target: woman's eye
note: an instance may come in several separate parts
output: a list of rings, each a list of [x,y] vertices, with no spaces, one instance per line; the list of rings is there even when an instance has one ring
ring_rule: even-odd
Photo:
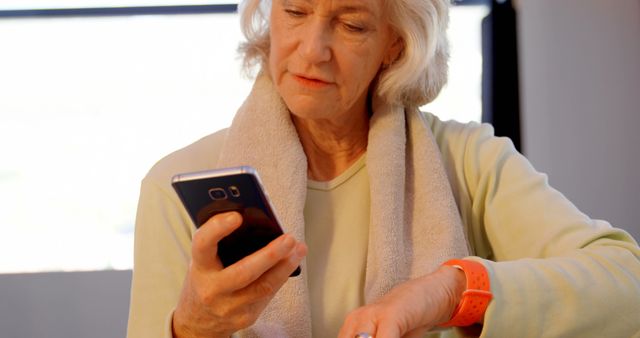
[[[344,22],[344,27],[349,31],[355,33],[361,33],[365,31],[365,28],[361,26],[353,24],[345,23]]]
[[[305,13],[299,10],[293,9],[285,9],[285,12],[290,16],[296,18],[304,17]]]

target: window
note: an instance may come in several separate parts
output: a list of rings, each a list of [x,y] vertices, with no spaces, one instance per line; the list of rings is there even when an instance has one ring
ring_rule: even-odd
[[[242,76],[235,48],[241,37],[237,14],[209,14],[191,15],[155,15],[0,18],[0,145],[0,258],[0,273],[64,270],[125,269],[132,267],[133,229],[140,181],[151,166],[163,156],[229,124],[235,112],[249,91],[252,81]],[[445,119],[454,118],[462,121],[479,120],[481,80],[480,21],[487,11],[483,5],[453,8],[450,29],[452,48],[449,84],[438,100],[424,108]],[[20,1],[2,3],[0,10],[38,8],[44,1]],[[131,1],[125,5],[180,4],[180,1]],[[57,7],[75,6],[77,1],[60,1]],[[103,6],[126,1],[96,1]],[[190,0],[189,4],[205,3]]]

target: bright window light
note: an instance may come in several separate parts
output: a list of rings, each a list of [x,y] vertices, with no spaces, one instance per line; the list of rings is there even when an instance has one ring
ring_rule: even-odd
[[[227,4],[239,4],[238,0],[85,0],[81,1],[75,0],[3,0],[0,4],[0,10],[44,9],[65,8],[101,8],[124,7],[151,6],[161,6],[198,5]]]
[[[0,19],[0,160],[0,273],[83,270],[128,269],[132,267],[133,231],[140,181],[152,165],[163,156],[229,124],[235,112],[249,92],[252,81],[242,76],[236,49],[241,36],[237,14]],[[480,20],[486,13],[485,7],[454,7],[451,23],[452,58],[449,84],[438,100],[424,108],[446,119],[453,118],[463,121],[480,120]]]
[[[450,44],[449,76],[447,84],[436,100],[421,109],[433,113],[444,120],[453,119],[461,122],[480,121],[482,113],[482,51],[481,28],[482,19],[489,13],[489,8],[485,6],[454,6],[450,13],[450,23],[448,33]]]

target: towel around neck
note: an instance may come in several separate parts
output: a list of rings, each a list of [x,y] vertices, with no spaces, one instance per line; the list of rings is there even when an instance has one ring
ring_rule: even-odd
[[[374,301],[399,283],[433,272],[443,261],[468,255],[468,246],[463,231],[462,224],[434,137],[423,115],[417,110],[382,103],[374,101],[367,146],[367,169],[369,174],[371,202],[368,247],[364,296],[367,303]],[[250,165],[258,170],[285,230],[304,242],[304,207],[307,183],[307,160],[289,112],[268,75],[260,74],[250,94],[238,111],[229,129],[218,163],[219,167]],[[255,324],[239,333],[240,337],[311,337],[310,305],[306,281],[306,270],[303,263],[303,272],[301,276],[289,279],[279,291]]]

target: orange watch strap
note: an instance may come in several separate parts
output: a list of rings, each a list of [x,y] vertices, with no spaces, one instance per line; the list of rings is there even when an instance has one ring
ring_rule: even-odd
[[[455,309],[450,320],[440,325],[441,327],[462,326],[469,326],[481,321],[492,297],[488,272],[482,263],[469,260],[453,259],[443,263],[443,265],[452,266],[460,269],[465,273],[466,281],[466,290],[464,291],[460,302]]]

